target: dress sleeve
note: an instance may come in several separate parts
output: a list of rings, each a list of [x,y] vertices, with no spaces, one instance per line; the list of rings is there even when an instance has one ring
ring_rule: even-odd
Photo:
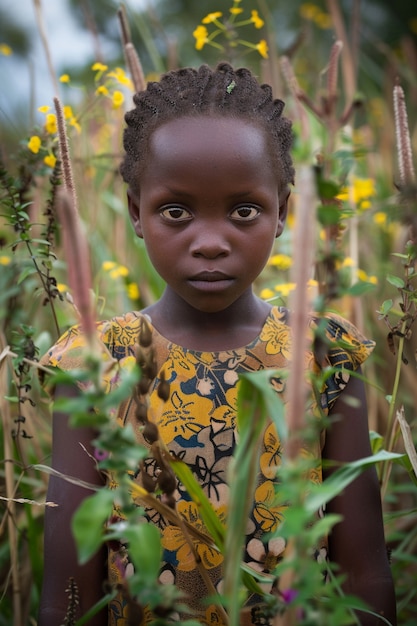
[[[323,321],[324,332],[322,336],[322,343],[326,344],[325,356],[322,360],[322,367],[330,367],[330,374],[325,383],[322,392],[322,408],[327,414],[349,381],[350,372],[357,370],[372,352],[375,346],[375,342],[366,338],[352,323],[340,316],[332,313],[326,315]]]
[[[121,367],[132,367],[135,362],[135,347],[140,321],[139,315],[127,314],[128,315],[97,323],[97,342],[94,349],[99,351],[101,360],[103,364],[102,373],[103,382],[108,391],[118,383],[118,373]],[[67,330],[49,350],[45,353],[40,362],[44,366],[52,369],[56,368],[66,371],[81,370],[85,368],[85,361],[87,353],[87,344],[80,325],[76,325]],[[53,394],[53,384],[44,376],[43,385],[48,393]]]

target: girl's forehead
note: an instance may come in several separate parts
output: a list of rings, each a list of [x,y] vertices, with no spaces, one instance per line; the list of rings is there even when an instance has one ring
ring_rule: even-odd
[[[183,117],[168,121],[157,128],[150,137],[150,148],[151,156],[159,156],[186,153],[197,156],[209,152],[218,152],[220,157],[221,152],[232,152],[243,156],[249,152],[253,155],[257,155],[265,161],[268,160],[268,150],[267,139],[265,131],[250,121],[229,117],[195,116],[197,117]]]
[[[226,179],[229,187],[232,182],[236,185],[270,186],[277,189],[277,173],[269,153],[265,131],[254,124],[239,119],[222,117],[205,117],[201,116],[175,119],[165,123],[157,128],[151,136],[145,169],[141,176],[141,183],[154,185],[158,181],[164,180],[166,184],[180,181],[189,184],[198,182],[197,186],[208,180],[215,186],[222,186]]]

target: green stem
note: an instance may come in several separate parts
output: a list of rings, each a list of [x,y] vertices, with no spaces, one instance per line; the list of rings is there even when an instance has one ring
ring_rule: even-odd
[[[395,374],[392,392],[389,405],[386,435],[386,446],[388,451],[391,451],[393,446],[395,437],[394,432],[394,415],[397,399],[400,379],[404,345],[406,325],[406,321],[404,320],[401,327]],[[381,492],[382,498],[384,498],[392,465],[391,461],[381,465],[380,479],[381,487]]]

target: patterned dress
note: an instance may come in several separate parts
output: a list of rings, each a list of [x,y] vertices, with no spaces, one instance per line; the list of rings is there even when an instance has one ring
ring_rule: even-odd
[[[245,347],[226,351],[202,352],[186,349],[167,340],[147,320],[152,331],[152,345],[156,360],[156,376],[150,388],[148,418],[158,425],[160,435],[169,450],[189,465],[221,520],[226,520],[228,498],[227,469],[236,441],[236,404],[239,374],[271,369],[271,385],[285,402],[285,376],[280,376],[289,368],[291,356],[291,333],[286,309],[273,307],[258,337]],[[265,544],[264,536],[276,530],[282,520],[283,509],[275,503],[276,471],[283,451],[274,425],[270,421],[263,432],[259,461],[259,469],[247,531],[245,561],[257,570],[267,572],[273,570],[285,551],[285,540],[276,537]],[[327,414],[349,380],[349,371],[356,370],[372,351],[374,343],[362,337],[354,326],[338,315],[326,315],[324,334],[326,347],[317,363],[317,355],[308,352],[305,359],[306,369],[317,370],[325,365],[338,369],[327,377],[320,395],[321,406],[319,411],[312,394],[311,415]],[[186,593],[190,614],[178,616],[179,621],[193,617],[203,624],[223,624],[215,606],[203,602],[207,589],[181,530],[154,511],[148,510],[148,518],[160,528],[164,552],[160,581],[174,584]],[[117,359],[120,368],[129,367],[135,362],[135,346],[142,327],[143,313],[132,312],[98,324],[98,334],[108,351],[102,358]],[[82,366],[84,341],[79,328],[74,327],[67,332],[44,357],[43,364],[67,370]],[[221,589],[222,556],[203,542],[196,541],[196,550],[215,587]],[[205,530],[197,508],[183,486],[179,484],[176,491],[177,509],[184,519],[201,530]],[[321,450],[325,439],[322,431],[303,453],[317,460],[309,478],[314,483],[321,483]],[[122,426],[130,422],[136,431],[138,441],[146,445],[134,414],[134,403],[129,399],[118,408],[117,421]],[[125,556],[122,568],[120,554],[109,549],[109,580],[116,584],[131,566]],[[119,595],[109,606],[109,626],[125,626],[127,621],[125,601]],[[162,377],[169,383],[169,399],[161,399],[155,391]],[[326,539],[317,548],[316,558],[326,558]],[[117,376],[107,381],[109,391],[117,382]],[[311,332],[318,326],[313,316],[310,323]],[[153,472],[151,458],[146,471]]]

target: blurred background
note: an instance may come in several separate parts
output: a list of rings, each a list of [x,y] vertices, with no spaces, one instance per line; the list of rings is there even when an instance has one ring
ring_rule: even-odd
[[[52,65],[57,74],[69,73],[73,80],[82,80],[93,62],[105,59],[107,64],[121,64],[123,56],[116,13],[120,3],[115,0],[0,0],[0,43],[10,47],[11,55],[0,55],[0,80],[3,87],[0,94],[0,122],[7,137],[14,134],[15,140],[23,128],[29,128],[36,116],[36,107],[50,101],[54,91],[42,44],[37,5],[41,9],[44,35],[49,41]],[[417,35],[417,11],[415,2],[407,0],[362,0],[359,4],[353,0],[340,0],[340,6],[348,28],[358,29],[350,35],[359,44],[360,58],[355,59],[359,70],[358,89],[366,92],[368,99],[386,92],[395,74],[410,82],[412,104],[417,105],[415,50]],[[145,0],[125,0],[125,5],[131,26],[133,41],[139,52],[146,74],[178,66],[219,60],[218,51],[208,47],[197,53],[191,34],[203,16],[213,10],[227,12],[230,2],[223,0]],[[298,78],[305,76],[312,89],[319,87],[319,78],[327,58],[329,48],[335,36],[334,31],[325,20],[313,22],[300,17],[300,8],[309,4],[300,1],[263,0],[248,3],[248,8],[256,6],[267,20],[268,40],[274,51],[297,59]],[[313,3],[327,15],[326,1]],[[360,22],[356,22],[354,13],[360,5]],[[70,96],[74,101],[78,97],[75,90]],[[311,54],[311,41],[314,41],[314,55]],[[311,72],[316,73],[316,80],[311,80]],[[409,113],[414,115],[414,106]]]

